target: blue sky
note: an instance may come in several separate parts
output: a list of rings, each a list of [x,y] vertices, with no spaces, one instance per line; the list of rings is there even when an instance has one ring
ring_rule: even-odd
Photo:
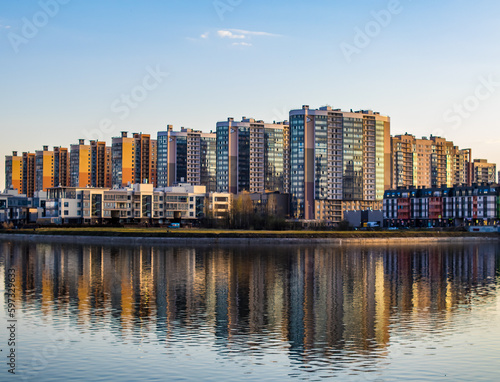
[[[462,147],[472,147],[474,157],[500,163],[500,134],[495,114],[500,98],[500,3],[493,1],[429,0],[349,1],[208,0],[204,1],[57,0],[23,1],[4,0],[0,4],[0,123],[2,134],[0,153],[2,158],[13,150],[33,152],[45,145],[69,146],[80,138],[103,138],[109,141],[121,131],[155,133],[170,124],[208,131],[213,130],[217,121],[245,116],[271,121],[287,118],[288,110],[306,104],[316,108],[326,104],[343,109],[372,109],[392,117],[392,134],[409,132],[418,136],[441,135]],[[4,183],[3,164],[0,171],[0,189]]]

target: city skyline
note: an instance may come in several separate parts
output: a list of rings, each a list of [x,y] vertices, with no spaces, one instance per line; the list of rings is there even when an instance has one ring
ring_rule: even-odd
[[[495,148],[496,137],[494,109],[500,77],[497,73],[498,56],[491,50],[498,34],[496,30],[498,4],[487,1],[471,4],[467,2],[394,1],[360,2],[356,4],[317,4],[290,2],[200,1],[170,4],[156,2],[146,8],[132,1],[106,3],[48,0],[28,4],[0,5],[0,49],[3,59],[0,66],[6,74],[2,95],[2,129],[9,134],[0,144],[0,155],[10,155],[13,150],[34,152],[50,141],[67,148],[81,138],[110,140],[121,131],[152,133],[165,130],[167,124],[208,132],[228,116],[260,118],[268,122],[286,119],[289,111],[307,103],[315,109],[329,103],[334,108],[372,109],[392,117],[391,135],[410,133],[418,137],[433,135],[445,137],[461,147],[473,147],[474,157],[500,164],[500,156]],[[3,167],[0,171],[0,185],[5,188]],[[473,24],[475,28],[461,28],[466,24]]]
[[[238,146],[245,147],[241,160],[248,164],[248,159],[267,153],[260,160],[268,161],[267,154],[270,149],[269,165],[277,166],[278,175],[266,174],[272,177],[276,175],[284,178],[272,180],[274,186],[251,184],[236,186],[236,180],[232,179],[233,194],[239,188],[252,192],[271,190],[289,193],[290,172],[298,165],[290,162],[290,155],[302,145],[298,136],[291,140],[290,132],[303,129],[299,126],[292,127],[295,115],[301,115],[304,120],[304,111],[311,110],[312,116],[317,114],[340,119],[328,134],[333,140],[324,141],[328,146],[315,147],[316,157],[327,147],[329,160],[349,162],[352,148],[358,150],[364,161],[367,168],[378,167],[386,162],[383,172],[384,181],[377,186],[377,199],[381,199],[382,188],[410,187],[481,183],[496,183],[496,164],[475,156],[471,147],[461,148],[444,137],[432,136],[419,138],[410,133],[391,135],[390,118],[372,110],[345,111],[328,106],[312,109],[306,104],[302,108],[289,111],[290,120],[268,122],[243,116],[240,123],[232,117],[216,123],[217,129],[208,133],[183,127],[175,130],[173,124],[155,134],[133,132],[128,138],[129,131],[122,131],[110,141],[78,139],[78,143],[64,147],[55,143],[44,145],[33,153],[22,150],[13,150],[6,156],[5,169],[12,176],[10,185],[21,193],[26,193],[18,183],[23,172],[23,162],[28,155],[36,159],[36,191],[59,185],[77,187],[108,187],[139,183],[153,183],[157,188],[178,183],[205,184],[214,182],[208,189],[215,189],[215,176],[216,170],[228,170],[222,150],[227,154],[228,133],[238,131],[238,125],[243,128]],[[361,125],[351,126],[355,119],[359,125],[364,118],[380,120],[386,122],[383,135],[377,135],[377,150],[382,150],[383,142],[385,161],[379,154],[373,162],[373,156],[352,139],[376,139],[370,128],[363,127],[363,137],[355,134],[361,134]],[[255,162],[250,167],[257,165],[261,169],[249,171],[262,182],[261,165]],[[326,125],[321,120],[315,128],[320,134]],[[341,166],[335,170],[338,175],[349,170]],[[122,181],[115,177],[121,174],[123,169],[127,174]],[[238,148],[234,146],[232,155],[237,155]],[[233,172],[239,167],[233,162]],[[349,116],[343,123],[341,116]],[[227,189],[222,183],[217,188]],[[347,135],[338,135],[343,129]],[[220,143],[224,145],[216,148],[216,142]],[[348,146],[342,149],[339,142]],[[121,163],[126,158],[127,164]]]

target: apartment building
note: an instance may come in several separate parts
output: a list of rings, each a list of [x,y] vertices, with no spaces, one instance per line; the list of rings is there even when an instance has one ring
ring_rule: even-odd
[[[103,187],[107,188],[112,187],[111,169],[112,165],[111,160],[111,147],[106,145],[106,143],[102,141],[90,141],[91,155],[91,170],[90,185],[93,187]]]
[[[128,132],[121,132],[121,137],[112,138],[112,184],[121,187],[136,183],[135,174],[135,139],[132,137],[128,137]]]
[[[158,186],[163,187],[171,186],[181,183],[189,183],[193,185],[205,185],[209,193],[215,191],[216,166],[216,137],[215,133],[205,133],[191,129],[181,128],[181,131],[174,131],[172,125],[168,125],[166,131],[160,131],[157,136],[158,146]]]
[[[192,183],[206,186],[207,189],[207,193],[211,193],[216,192],[216,166],[217,162],[216,157],[216,147],[217,143],[216,138],[216,133],[209,132],[211,133],[200,133],[200,183]]]
[[[217,191],[235,194],[245,191],[252,193],[263,193],[267,191],[274,191],[285,192],[284,182],[288,177],[288,169],[285,165],[285,153],[288,149],[288,132],[289,126],[287,122],[273,123],[266,123],[262,121],[243,117],[241,122],[235,122],[233,118],[229,118],[225,121],[217,123],[216,128],[217,141],[216,152]]]
[[[473,172],[474,182],[479,184],[484,183],[496,183],[496,164],[492,163],[488,163],[487,159],[474,159],[473,166]]]
[[[13,189],[0,193],[0,223],[11,223],[14,225],[22,225],[31,222],[36,221],[37,214],[38,212],[36,207],[37,200],[28,197],[24,194],[20,194],[14,189]]]
[[[26,194],[28,198],[34,196],[35,189],[36,171],[36,167],[35,163],[36,159],[35,153],[23,152],[23,177],[22,190],[20,190],[20,194]]]
[[[385,191],[383,206],[384,221],[386,226],[433,227],[466,226],[473,225],[498,225],[500,217],[499,213],[500,189],[498,185],[475,185],[469,186],[418,188],[402,188]]]
[[[67,148],[59,147],[53,147],[54,163],[54,185],[66,186],[70,186],[70,153]]]
[[[58,187],[49,189],[46,216],[55,217],[60,217],[62,223],[72,223],[97,224],[109,221],[136,223],[165,223],[169,221],[193,221],[203,217],[207,209],[213,209],[206,204],[225,197],[226,203],[217,202],[217,208],[219,212],[219,205],[225,205],[225,210],[229,211],[230,194],[221,194],[214,196],[207,194],[205,186],[194,186],[187,184],[182,184],[172,187],[154,188],[152,184],[135,184],[129,187],[109,189],[105,188],[90,188]]]
[[[133,135],[135,142],[135,175],[134,177],[137,183],[148,183],[157,186],[157,141],[152,139],[149,134],[135,133]]]
[[[107,146],[105,142],[101,141],[90,141],[90,144],[85,144],[84,140],[80,139],[78,144],[70,145],[70,180],[69,185],[72,187],[112,187],[111,176],[111,147]]]
[[[86,187],[91,186],[92,172],[92,149],[90,144],[86,146],[84,139],[80,139],[78,144],[74,144],[70,145],[70,187]]]
[[[39,150],[35,152],[35,191],[46,191],[47,189],[55,186],[54,181],[54,152],[48,150],[48,146],[43,146],[43,150]]]
[[[69,178],[69,165],[68,148],[54,147],[53,151],[48,151],[48,146],[44,146],[43,149],[34,153],[24,153],[20,156],[16,150],[12,155],[7,155],[5,159],[5,184],[8,189],[16,189],[18,193],[33,197],[35,191],[45,190],[56,185],[68,186]]]
[[[141,183],[148,183],[157,186],[157,141],[151,139],[149,134],[142,134],[134,133],[132,137],[128,137],[128,132],[122,132],[120,137],[112,138],[111,156],[112,164],[111,173],[113,186],[124,187],[130,184]]]
[[[437,187],[444,186],[451,187],[454,185],[468,185],[472,184],[471,171],[471,149],[460,149],[456,146],[452,142],[440,137],[430,136],[429,140],[426,136],[418,140],[415,136],[408,134],[391,137],[392,167],[392,188],[403,187]]]
[[[12,155],[7,155],[5,158],[5,184],[6,188],[10,188],[18,190],[19,195],[23,193],[23,176],[24,170],[23,161],[23,157],[18,155],[17,151],[13,151]]]
[[[455,181],[453,185],[457,186],[462,185],[471,186],[474,181],[473,172],[472,157],[472,153],[470,147],[466,149],[458,149],[455,157],[456,161],[455,168]]]
[[[369,110],[353,112],[346,112],[326,106],[313,111],[307,105],[299,109],[290,111],[290,188],[292,203],[292,213],[297,218],[309,220],[320,219],[329,222],[338,222],[342,217],[342,211],[350,204],[363,204],[375,209],[381,205],[384,191],[390,184],[390,118]]]

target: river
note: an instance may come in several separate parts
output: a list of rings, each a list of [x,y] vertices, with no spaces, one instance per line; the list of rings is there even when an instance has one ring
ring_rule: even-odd
[[[24,380],[45,381],[144,381],[326,380],[397,381],[401,380],[430,381],[498,381],[500,358],[500,246],[491,242],[463,244],[340,246],[312,245],[240,246],[210,246],[172,247],[42,244],[0,240],[0,324],[4,327],[14,324],[14,346],[8,346],[13,331],[0,331],[0,380],[10,380],[9,370]],[[14,351],[14,369],[8,365],[12,347]]]

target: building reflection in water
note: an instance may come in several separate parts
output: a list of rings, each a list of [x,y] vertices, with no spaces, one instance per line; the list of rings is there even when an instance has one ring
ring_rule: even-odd
[[[446,319],[435,322],[437,326],[451,318],[458,307],[471,304],[479,287],[484,301],[484,291],[491,291],[492,301],[499,273],[499,251],[496,244],[455,246],[439,245],[426,248],[422,246],[390,247],[300,247],[176,248],[77,246],[0,242],[0,248],[5,256],[4,270],[11,267],[17,270],[16,284],[18,304],[26,311],[37,311],[46,322],[61,316],[67,316],[75,329],[85,332],[103,329],[110,330],[119,342],[154,341],[168,346],[170,341],[209,341],[223,353],[238,352],[257,352],[274,347],[286,350],[292,360],[307,364],[319,353],[333,365],[339,352],[384,358],[390,340],[392,319],[396,314],[401,325],[428,319],[437,313]]]

